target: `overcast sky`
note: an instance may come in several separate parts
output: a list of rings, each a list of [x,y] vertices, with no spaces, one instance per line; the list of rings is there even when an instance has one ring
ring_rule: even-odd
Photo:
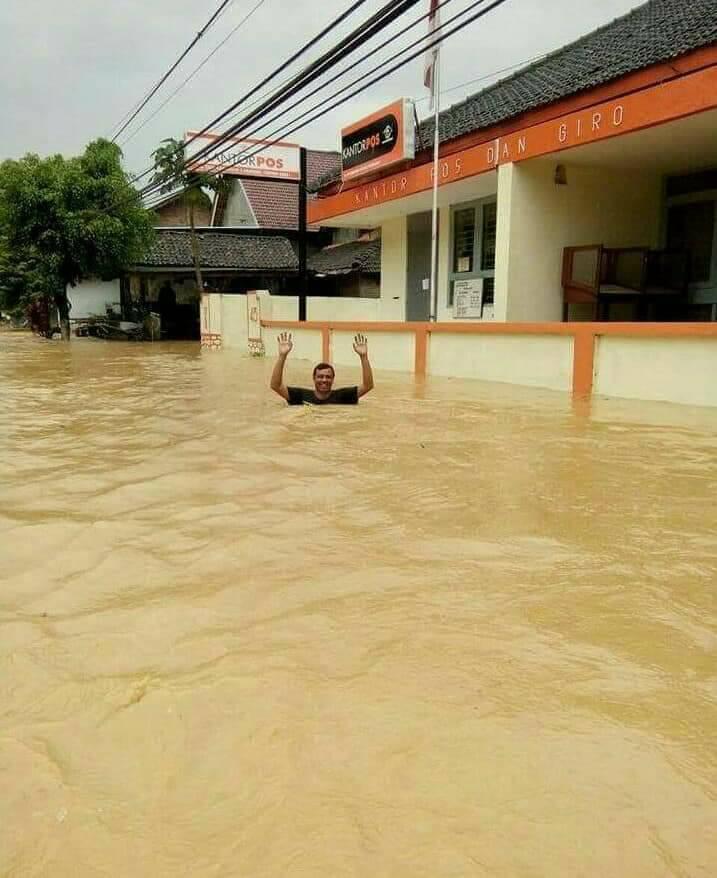
[[[75,154],[97,136],[108,136],[119,122],[175,60],[220,3],[215,0],[0,0],[0,158],[17,157],[27,152]],[[128,170],[138,171],[147,167],[149,154],[164,137],[181,136],[186,130],[205,126],[350,4],[351,0],[263,0],[263,4],[166,107],[123,147]],[[553,50],[641,4],[636,0],[510,0],[445,43],[442,61],[442,91],[485,76],[485,80],[453,90],[443,96],[442,106],[457,102],[497,78],[496,72]],[[416,61],[289,139],[312,147],[337,148],[340,127],[401,96],[424,99],[422,59]],[[150,115],[259,1],[235,0],[119,142]],[[384,0],[369,0],[337,36],[383,5]],[[443,10],[444,20],[472,4],[472,0],[452,0]],[[377,60],[388,51],[362,65],[352,61],[353,75],[370,75]],[[428,0],[423,0],[401,20],[404,26],[428,8]],[[425,29],[424,22],[394,44],[398,49]],[[425,100],[417,105],[422,118],[429,110]]]

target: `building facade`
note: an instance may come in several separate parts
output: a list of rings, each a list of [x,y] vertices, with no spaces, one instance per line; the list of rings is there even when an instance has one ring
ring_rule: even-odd
[[[696,321],[717,320],[717,4],[712,0],[655,0],[443,112],[440,117],[438,321],[667,320]],[[341,182],[339,174],[324,177],[308,213],[315,224],[380,229],[382,244],[380,315],[385,320],[428,320],[431,310],[429,285],[432,187],[432,157],[433,125],[431,118],[418,127],[416,157],[390,173]],[[476,291],[472,308],[461,294]]]

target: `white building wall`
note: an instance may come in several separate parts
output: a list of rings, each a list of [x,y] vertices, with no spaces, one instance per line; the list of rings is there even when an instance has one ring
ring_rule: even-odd
[[[601,337],[597,342],[595,354],[595,377],[594,392],[598,395],[656,401],[667,401],[693,405],[717,407],[717,381],[713,380],[717,372],[717,338],[645,338]]]
[[[660,225],[661,179],[658,174],[627,170],[566,164],[567,185],[556,185],[554,180],[556,160],[539,160],[505,165],[499,168],[496,274],[496,319],[511,321],[558,321],[562,319],[562,299],[561,276],[563,247],[601,243],[607,246],[624,247],[643,245],[658,247]]]
[[[437,333],[430,337],[428,356],[428,374],[445,377],[458,377],[544,388],[563,391],[569,390],[572,384],[573,340],[567,336],[556,336],[484,335]]]
[[[67,295],[71,305],[70,318],[75,319],[83,319],[93,315],[104,316],[109,305],[119,314],[121,305],[120,288],[120,280],[116,279],[108,282],[97,280],[86,280],[74,287],[67,286]]]
[[[438,305],[438,321],[448,321],[453,320],[453,308],[448,304],[449,290],[449,277],[451,257],[451,211],[449,206],[439,210],[439,229],[437,271]]]
[[[405,320],[407,275],[407,216],[402,216],[386,222],[381,226],[381,276],[380,319],[386,321],[396,320],[401,321]]]
[[[312,321],[351,321],[362,322],[382,320],[383,311],[380,299],[371,299],[335,297],[308,297],[307,302],[307,320]]]
[[[414,368],[415,352],[415,337],[413,332],[387,332],[381,331],[370,334],[370,352],[371,360],[375,367],[382,370],[412,372]],[[334,331],[331,335],[331,359],[334,364],[342,366],[353,366],[356,370],[356,374],[360,376],[360,362],[353,348],[355,331]],[[346,383],[343,378],[341,383]]]

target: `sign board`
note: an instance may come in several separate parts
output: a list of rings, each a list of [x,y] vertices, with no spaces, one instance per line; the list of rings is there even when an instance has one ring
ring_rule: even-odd
[[[204,159],[192,166],[192,170],[209,173],[220,173],[233,176],[269,178],[300,181],[300,148],[298,144],[247,139],[231,138],[219,146],[215,154],[210,154]],[[218,139],[219,135],[210,133],[199,135],[189,146],[188,159],[191,165],[192,153],[209,145]],[[186,140],[196,135],[194,131],[186,134]]]
[[[342,177],[344,181],[353,179],[382,170],[395,164],[415,157],[415,114],[413,100],[401,99],[343,129],[341,133]]]
[[[453,299],[454,319],[478,319],[482,317],[483,307],[483,278],[474,278],[472,279],[458,280],[454,282],[453,293]]]

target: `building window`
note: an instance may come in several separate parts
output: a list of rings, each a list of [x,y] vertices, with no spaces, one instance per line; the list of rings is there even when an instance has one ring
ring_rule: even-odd
[[[496,247],[497,203],[494,199],[453,206],[451,216],[452,238],[452,261],[449,282],[448,305],[452,307],[454,284],[456,280],[476,278],[483,278],[483,305],[492,304],[494,300],[494,280]]]

